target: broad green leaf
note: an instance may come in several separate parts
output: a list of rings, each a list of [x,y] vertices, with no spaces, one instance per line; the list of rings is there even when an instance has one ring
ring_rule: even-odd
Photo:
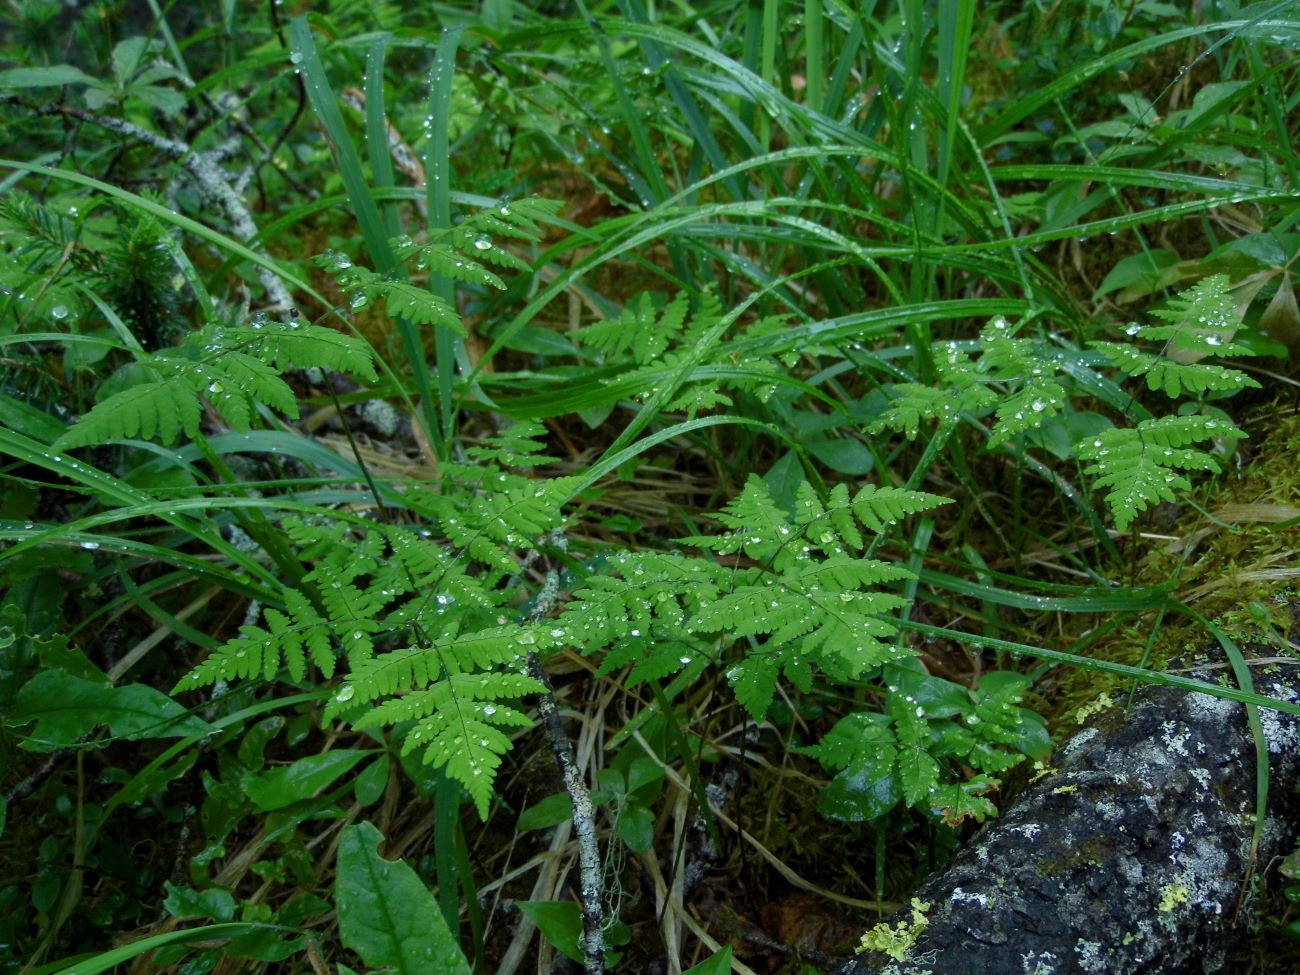
[[[555,826],[571,818],[572,814],[572,803],[568,793],[560,792],[548,796],[523,811],[519,816],[516,828],[518,832],[526,832]]]
[[[243,787],[247,795],[260,809],[268,811],[286,807],[311,796],[346,773],[371,752],[362,750],[333,750],[301,759],[293,763],[244,780]]]
[[[221,922],[232,921],[236,908],[235,899],[229,891],[222,888],[211,888],[201,891],[186,887],[178,887],[166,880],[164,886],[167,891],[167,895],[163,902],[163,907],[173,918],[202,917]]]
[[[73,676],[61,670],[47,670],[37,675],[18,692],[8,723],[19,726],[35,721],[30,737],[32,743],[50,749],[70,745],[99,725],[106,725],[110,735],[117,738],[136,739],[203,735],[213,730],[209,724],[196,716],[187,714],[183,707],[159,691],[141,684],[114,687]]]
[[[732,960],[733,954],[731,946],[727,945],[703,962],[682,973],[682,975],[728,975],[732,969]]]
[[[388,782],[391,761],[387,755],[381,755],[377,760],[365,768],[357,777],[354,783],[354,793],[358,802],[363,806],[368,806],[376,802],[381,798]]]
[[[892,773],[888,764],[874,765],[865,763],[837,774],[823,790],[819,802],[820,811],[830,819],[846,822],[858,822],[875,820],[897,806],[903,798],[898,776]]]
[[[582,929],[581,917],[578,905],[572,901],[520,901],[516,906],[535,923],[549,943],[573,961],[581,963],[583,958],[580,948]]]
[[[384,860],[377,851],[383,837],[379,830],[367,821],[344,828],[339,846],[335,894],[341,940],[345,946],[356,952],[369,968],[404,975],[469,975],[471,969],[427,886],[406,862]]]
[[[834,472],[855,476],[866,474],[874,468],[874,458],[870,450],[861,442],[850,439],[821,439],[810,441],[807,445],[807,450]]]

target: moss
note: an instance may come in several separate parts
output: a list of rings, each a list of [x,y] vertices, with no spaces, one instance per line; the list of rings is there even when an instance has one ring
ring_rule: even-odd
[[[1103,574],[1137,587],[1173,584],[1175,597],[1218,625],[1240,643],[1267,643],[1281,655],[1297,655],[1285,639],[1300,623],[1295,606],[1280,584],[1289,583],[1298,557],[1295,532],[1277,530],[1276,521],[1294,513],[1300,493],[1300,469],[1294,461],[1300,450],[1300,414],[1285,415],[1275,404],[1260,404],[1253,413],[1239,420],[1239,425],[1256,439],[1242,442],[1247,462],[1238,474],[1230,473],[1200,486],[1169,529],[1129,546],[1123,562],[1102,568]],[[1197,657],[1212,637],[1200,623],[1169,611],[1159,618],[1149,613],[1119,627],[1087,648],[1088,656],[1119,663],[1163,669],[1173,657]],[[1090,716],[1107,693],[1122,704],[1130,689],[1129,682],[1078,667],[1061,677],[1062,683],[1051,695],[1054,717],[1052,724],[1058,743],[1076,730],[1076,715]],[[1235,686],[1230,674],[1224,674],[1224,686]]]

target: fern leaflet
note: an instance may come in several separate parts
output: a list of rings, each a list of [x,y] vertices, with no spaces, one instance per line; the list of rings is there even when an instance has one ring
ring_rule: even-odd
[[[1089,464],[1085,471],[1096,476],[1095,485],[1107,491],[1106,502],[1114,514],[1117,528],[1126,530],[1138,513],[1157,501],[1175,501],[1175,491],[1189,490],[1191,484],[1183,471],[1198,470],[1216,472],[1221,468],[1210,454],[1186,445],[1226,437],[1240,437],[1242,432],[1229,422],[1195,415],[1186,417],[1170,416],[1144,421],[1135,428],[1116,428],[1102,432],[1092,439],[1076,445],[1076,454]]]

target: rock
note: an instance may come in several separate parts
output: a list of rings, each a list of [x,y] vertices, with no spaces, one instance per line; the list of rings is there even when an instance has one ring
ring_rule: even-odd
[[[1256,857],[1251,857],[1255,810],[1255,747],[1243,706],[1216,697],[1148,686],[1126,713],[1121,701],[1070,740],[1052,760],[1057,770],[1033,782],[999,820],[989,822],[954,860],[915,895],[923,909],[891,919],[895,958],[879,952],[866,953],[843,967],[838,975],[1036,975],[1213,972],[1219,970],[1235,936],[1248,928],[1252,904],[1250,876],[1262,872],[1273,857],[1293,850],[1295,791],[1300,764],[1300,717],[1260,709],[1270,760],[1269,814]],[[1252,667],[1257,692],[1278,699],[1300,702],[1300,664]],[[1200,667],[1194,676],[1212,683],[1232,671],[1221,665]]]

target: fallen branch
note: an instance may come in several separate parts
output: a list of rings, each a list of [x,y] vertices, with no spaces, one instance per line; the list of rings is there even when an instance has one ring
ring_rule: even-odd
[[[11,97],[4,97],[1,101],[7,104],[18,105],[36,115],[58,115],[96,126],[142,143],[179,160],[206,199],[224,211],[234,236],[269,261],[271,256],[255,241],[259,231],[243,198],[234,188],[235,177],[225,171],[219,163],[230,154],[231,148],[227,143],[206,152],[198,152],[185,142],[158,134],[128,121],[102,115],[74,106],[59,104],[44,106],[27,104]],[[260,265],[256,270],[273,310],[285,312],[295,305],[288,290],[278,276]]]

